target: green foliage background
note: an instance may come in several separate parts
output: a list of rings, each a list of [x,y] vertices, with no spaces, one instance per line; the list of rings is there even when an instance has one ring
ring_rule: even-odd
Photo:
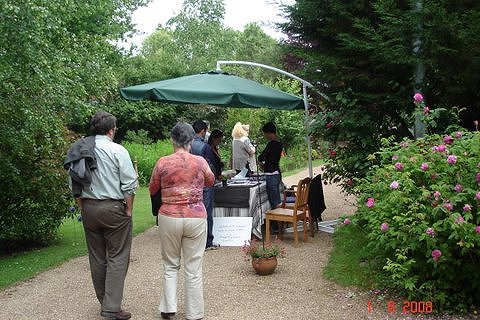
[[[460,114],[461,125],[468,129],[473,129],[472,121],[480,118],[479,73],[480,42],[479,37],[480,25],[476,22],[480,15],[480,3],[476,1],[394,1],[376,0],[372,1],[298,0],[293,4],[283,8],[287,21],[280,26],[290,37],[285,41],[283,63],[285,68],[307,79],[332,99],[328,103],[312,92],[313,103],[321,107],[322,112],[317,115],[314,133],[330,143],[328,148],[336,151],[337,157],[330,157],[332,165],[328,167],[325,177],[332,181],[342,181],[344,185],[353,177],[364,176],[368,170],[367,156],[380,149],[380,139],[394,135],[399,140],[403,137],[412,137],[414,107],[410,100],[416,90],[421,90],[430,109],[441,108],[449,110],[455,107],[465,108]],[[442,112],[436,122],[446,124],[451,123],[450,112]],[[414,76],[417,67],[425,70],[424,77],[416,83]],[[330,152],[322,150],[328,157]]]
[[[110,1],[78,1],[39,0],[17,1],[5,0],[0,7],[0,97],[0,177],[2,184],[0,195],[0,252],[50,243],[55,237],[57,228],[67,213],[71,200],[67,192],[67,177],[62,167],[64,158],[70,139],[64,124],[70,121],[71,114],[88,114],[91,105],[116,91],[116,68],[122,57],[120,51],[110,42],[121,37],[130,29],[130,12],[144,2],[140,0]]]

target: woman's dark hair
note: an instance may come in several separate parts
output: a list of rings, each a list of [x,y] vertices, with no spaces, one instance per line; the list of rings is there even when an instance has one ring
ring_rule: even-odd
[[[189,124],[185,122],[179,122],[172,128],[171,132],[171,136],[173,144],[179,147],[181,147],[187,149],[191,144],[194,138],[195,134],[193,127]]]
[[[92,118],[90,124],[90,131],[92,135],[106,135],[110,130],[115,128],[116,126],[116,117],[109,113],[105,111],[97,111],[93,117]]]
[[[222,131],[216,129],[211,132],[211,133],[208,140],[208,144],[212,144],[214,139],[220,138],[225,136],[224,135]]]
[[[276,134],[276,127],[274,123],[272,122],[268,122],[262,127],[262,131],[265,133],[271,133]]]

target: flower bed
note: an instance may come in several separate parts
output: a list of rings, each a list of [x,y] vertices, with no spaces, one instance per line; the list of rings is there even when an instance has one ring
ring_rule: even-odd
[[[432,135],[416,141],[404,141],[399,144],[393,144],[387,138],[382,141],[384,148],[374,156],[379,165],[374,166],[366,178],[358,181],[359,207],[357,214],[344,223],[360,225],[367,234],[369,252],[373,255],[371,261],[377,262],[388,281],[385,286],[392,287],[406,295],[409,300],[432,301],[437,310],[452,310],[469,311],[472,307],[480,305],[480,220],[478,216],[480,204],[480,132],[458,132],[445,136]]]

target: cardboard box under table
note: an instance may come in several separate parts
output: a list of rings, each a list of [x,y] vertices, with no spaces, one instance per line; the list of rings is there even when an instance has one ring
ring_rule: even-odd
[[[268,198],[266,191],[266,185],[265,181],[261,181],[260,184],[254,181],[251,181],[243,183],[233,183],[229,181],[228,185],[225,187],[220,184],[215,186],[214,191],[214,206],[213,215],[214,219],[221,217],[252,217],[252,232],[257,238],[262,238],[262,234],[261,227],[265,218],[265,212],[270,209]]]

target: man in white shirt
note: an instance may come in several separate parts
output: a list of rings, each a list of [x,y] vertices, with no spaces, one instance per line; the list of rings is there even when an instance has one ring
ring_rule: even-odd
[[[94,153],[96,158],[97,168],[91,171],[92,179],[90,187],[83,188],[81,197],[77,198],[77,202],[82,211],[82,218],[89,255],[91,274],[96,295],[101,305],[101,316],[124,320],[131,318],[131,313],[121,309],[124,287],[124,283],[128,268],[132,241],[132,211],[135,191],[137,187],[137,176],[127,150],[122,146],[113,142],[116,129],[116,117],[104,111],[99,111],[92,117],[90,129],[95,138],[95,144]]]

